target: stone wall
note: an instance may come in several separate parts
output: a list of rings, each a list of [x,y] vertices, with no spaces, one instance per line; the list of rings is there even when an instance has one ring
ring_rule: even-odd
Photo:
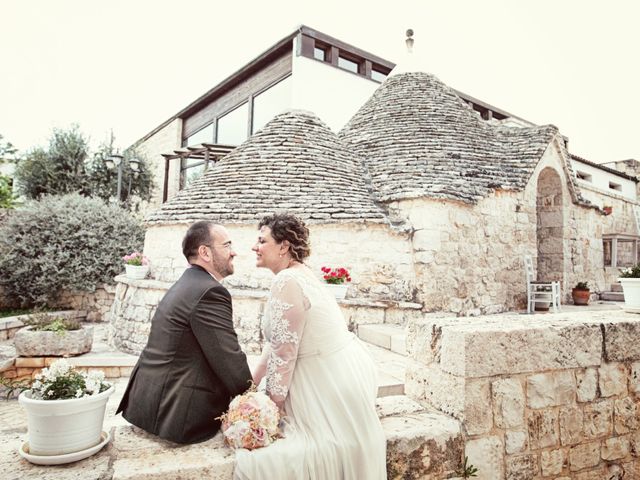
[[[634,209],[640,208],[640,204],[631,201],[619,195],[597,189],[580,183],[584,196],[594,203],[611,207],[611,214],[606,215],[602,213],[594,214],[590,212],[586,216],[584,211],[576,210],[571,212],[570,220],[574,238],[577,234],[584,235],[592,234],[592,242],[602,243],[602,234],[617,234],[640,235],[640,228],[635,217]],[[594,252],[592,248],[581,248],[581,244],[575,243],[575,249],[580,252],[578,261],[576,261],[573,268],[579,270],[586,264],[604,265],[604,259],[598,256],[598,252]],[[611,284],[616,283],[619,276],[619,268],[603,267],[602,278],[602,283],[597,285],[596,291],[609,291]]]
[[[96,288],[95,292],[78,292],[62,291],[58,299],[47,304],[47,308],[58,309],[65,309],[87,311],[86,321],[103,321],[105,315],[110,309],[113,302],[116,287],[114,285],[104,284]],[[16,308],[20,307],[20,303],[14,299],[5,294],[2,288],[0,288],[0,308]]]
[[[149,163],[149,168],[153,172],[154,186],[153,195],[146,209],[153,209],[162,204],[163,190],[165,170],[165,161],[161,154],[171,153],[176,149],[181,148],[182,132],[182,119],[176,119],[139,144],[135,145],[139,152],[143,154]],[[177,193],[179,185],[180,160],[171,160],[170,165],[168,193],[168,199]]]
[[[310,224],[311,255],[306,262],[320,277],[322,266],[342,266],[349,270],[353,279],[347,297],[396,301],[412,301],[414,297],[414,274],[412,253],[408,235],[396,232],[386,225],[345,223],[340,225],[330,224]],[[181,251],[181,241],[189,225],[183,224],[169,225],[153,225],[148,228],[145,239],[144,253],[150,260],[152,277],[163,282],[174,282],[188,265]],[[258,232],[256,224],[226,224],[237,255],[234,260],[235,273],[224,282],[232,288],[269,289],[273,275],[269,270],[255,268],[255,253],[250,249],[256,244]]]
[[[147,343],[152,318],[158,304],[172,283],[153,280],[133,280],[123,276],[116,277],[117,284],[115,299],[108,315],[109,323],[109,343],[121,351],[138,355]],[[233,313],[234,327],[238,335],[239,342],[247,354],[260,354],[263,344],[261,326],[268,290],[260,290],[236,289],[228,286],[233,299]],[[345,321],[352,330],[361,324],[380,324],[385,323],[403,325],[410,319],[419,319],[422,315],[419,304],[404,302],[386,302],[359,300],[342,300],[340,304]]]
[[[640,316],[617,311],[533,316],[505,315],[471,318],[410,320],[407,327],[408,360],[405,389],[408,396],[461,420],[465,434],[466,454],[479,471],[479,479],[571,478],[587,479],[624,478],[612,474],[626,472],[625,478],[640,478],[640,462],[637,458],[640,446],[640,351],[637,340],[640,330]]]

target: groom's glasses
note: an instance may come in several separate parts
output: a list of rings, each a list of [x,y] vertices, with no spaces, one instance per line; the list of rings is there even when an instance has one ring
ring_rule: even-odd
[[[224,249],[231,250],[232,246],[231,242],[226,242],[228,243],[220,244],[212,244],[214,245],[205,244],[205,246],[209,246],[208,247],[213,249],[213,247],[218,246],[223,248]]]

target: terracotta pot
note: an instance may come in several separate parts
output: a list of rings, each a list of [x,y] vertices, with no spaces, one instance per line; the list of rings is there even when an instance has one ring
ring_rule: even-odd
[[[588,305],[590,298],[590,290],[579,290],[575,288],[571,290],[572,292],[573,301],[575,305]]]

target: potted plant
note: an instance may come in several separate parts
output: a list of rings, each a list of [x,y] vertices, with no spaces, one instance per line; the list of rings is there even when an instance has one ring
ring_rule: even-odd
[[[348,287],[344,282],[351,282],[351,276],[347,269],[340,267],[332,268],[324,266],[321,269],[323,273],[323,278],[329,289],[337,299],[344,299]]]
[[[588,305],[590,298],[590,290],[587,282],[578,282],[574,288],[572,289],[572,293],[573,301],[575,305]]]
[[[126,274],[127,278],[138,279],[144,279],[147,275],[149,270],[148,261],[147,257],[141,253],[137,251],[123,257],[122,258],[125,264]]]
[[[107,399],[115,392],[113,385],[104,381],[104,373],[100,371],[92,371],[87,374],[76,372],[66,360],[58,360],[35,376],[30,388],[19,395],[19,403],[26,409],[28,429],[28,440],[20,449],[20,454],[33,463],[49,464],[66,463],[90,456],[109,442],[109,434],[102,430]]]
[[[23,357],[46,356],[70,356],[82,354],[91,351],[93,340],[93,327],[83,327],[77,320],[43,312],[35,312],[22,321],[27,326],[17,331],[13,340],[17,355]]]
[[[631,267],[620,270],[620,276],[618,279],[622,285],[625,302],[625,309],[636,313],[640,313],[640,263]]]

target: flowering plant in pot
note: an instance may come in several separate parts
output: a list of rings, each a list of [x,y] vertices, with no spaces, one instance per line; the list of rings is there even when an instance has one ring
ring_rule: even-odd
[[[347,286],[344,282],[351,282],[351,277],[349,271],[342,267],[331,268],[324,265],[321,269],[323,273],[323,278],[329,288],[338,299],[343,299],[346,294]]]
[[[640,313],[640,263],[631,267],[625,268],[620,270],[620,275],[618,279],[622,285],[625,302],[625,310],[633,312]]]
[[[25,408],[27,415],[29,441],[22,445],[19,453],[29,461],[45,464],[62,463],[79,460],[96,452],[109,441],[109,436],[102,428],[107,400],[115,391],[113,385],[104,381],[104,373],[100,371],[81,373],[73,369],[66,360],[58,360],[35,376],[30,388],[19,395],[19,403]]]
[[[588,305],[590,298],[590,290],[587,282],[578,282],[572,290],[572,295],[573,301],[575,305]]]
[[[122,258],[125,264],[126,273],[127,277],[135,279],[144,279],[148,273],[149,265],[148,258],[139,252],[135,251],[130,254],[126,255]]]

